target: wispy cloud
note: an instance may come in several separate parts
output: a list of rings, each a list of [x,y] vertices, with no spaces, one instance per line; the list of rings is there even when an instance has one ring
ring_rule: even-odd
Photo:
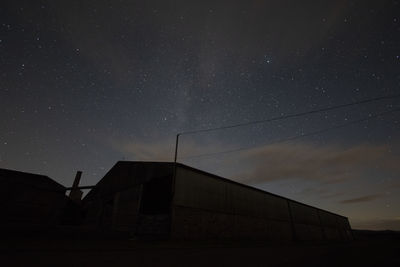
[[[372,145],[368,144],[346,147],[337,145],[321,146],[304,143],[299,143],[295,144],[275,144],[257,148],[241,153],[240,157],[245,164],[247,170],[237,176],[249,183],[261,183],[271,181],[287,179],[315,180],[325,183],[338,183],[347,181],[352,179],[364,177],[369,171],[375,168],[379,168],[380,172],[400,173],[400,166],[395,163],[400,161],[400,157],[393,154],[389,153],[389,147],[385,145]]]
[[[323,184],[333,184],[366,177],[371,170],[378,169],[382,175],[400,173],[399,156],[391,153],[387,145],[374,145],[368,144],[346,147],[337,145],[321,146],[305,143],[298,143],[294,144],[273,144],[252,149],[233,155],[225,156],[220,160],[211,160],[206,162],[219,166],[213,166],[212,169],[221,170],[220,173],[234,173],[233,179],[251,184],[258,184],[272,181],[293,179],[318,181]],[[122,153],[130,160],[145,160],[172,161],[174,156],[174,140],[161,140],[150,142],[135,140],[111,140],[110,143],[113,149]],[[226,145],[220,144],[214,144],[210,145],[197,143],[193,141],[184,143],[179,149],[179,155],[195,155],[207,151],[220,151],[226,149]]]
[[[151,142],[147,141],[131,140],[120,140],[108,140],[114,150],[118,151],[125,155],[128,158],[134,160],[153,160],[172,161],[174,157],[175,145],[175,140],[160,140]],[[184,156],[191,155],[195,155],[201,153],[201,151],[216,151],[224,149],[221,146],[213,144],[202,144],[194,142],[187,141],[179,147],[179,159]]]
[[[372,201],[382,197],[385,196],[382,194],[371,194],[373,195],[368,195],[360,197],[355,198],[347,199],[340,201],[340,203],[345,204],[352,204],[356,203]]]
[[[332,199],[340,197],[346,195],[346,193],[341,191],[339,192],[335,191],[335,192],[329,187],[318,187],[312,186],[314,187],[307,187],[297,193],[300,195],[306,195],[319,196],[319,198],[324,199]]]
[[[397,217],[393,218],[374,219],[364,220],[352,220],[351,222],[352,228],[356,229],[360,229],[381,230],[395,230],[400,231],[400,217]]]
[[[169,161],[173,160],[173,143],[169,144],[166,142],[161,141],[147,142],[120,140],[111,140],[110,142],[113,149],[117,151],[122,153],[127,159],[136,160],[162,161]]]

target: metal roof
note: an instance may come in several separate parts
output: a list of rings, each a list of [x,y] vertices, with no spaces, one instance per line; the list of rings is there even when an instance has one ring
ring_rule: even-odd
[[[65,187],[47,176],[43,175],[24,172],[7,169],[0,169],[0,184],[15,184],[19,186],[23,186],[30,187],[42,190],[57,191],[65,191]]]

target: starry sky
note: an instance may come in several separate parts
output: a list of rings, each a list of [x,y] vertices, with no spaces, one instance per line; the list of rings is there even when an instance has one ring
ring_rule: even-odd
[[[249,0],[237,1],[102,1],[17,1],[2,1],[0,8],[0,167],[47,175],[65,186],[71,186],[76,170],[83,170],[82,185],[94,185],[119,160],[173,161],[175,134],[182,132],[245,123],[383,96],[400,94],[400,1],[274,1]],[[400,230],[400,112],[391,110],[400,108],[399,97],[289,119],[203,133],[181,135],[178,161],[249,185],[348,216],[354,228]],[[324,129],[330,129],[318,134],[310,134]]]

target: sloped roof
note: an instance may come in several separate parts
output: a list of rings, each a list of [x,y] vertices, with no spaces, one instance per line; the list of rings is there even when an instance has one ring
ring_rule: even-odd
[[[0,169],[0,186],[4,186],[8,184],[14,184],[22,186],[30,187],[42,190],[59,191],[65,191],[66,189],[65,187],[47,176],[43,175],[36,174],[23,172],[7,169]]]
[[[172,176],[174,163],[168,162],[158,162],[136,161],[118,161],[105,175],[88,194],[84,197],[83,201],[87,201],[91,199],[96,195],[103,198],[113,194],[116,192],[125,190],[129,188],[145,182],[157,177],[168,176]]]

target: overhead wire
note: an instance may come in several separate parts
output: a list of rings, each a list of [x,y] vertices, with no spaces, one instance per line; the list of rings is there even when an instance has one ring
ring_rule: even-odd
[[[390,95],[372,98],[357,101],[349,103],[331,106],[323,108],[308,111],[304,112],[285,115],[270,118],[261,120],[256,120],[248,122],[230,125],[218,127],[204,129],[200,129],[191,131],[186,131],[178,133],[179,136],[184,135],[214,131],[235,128],[250,125],[265,123],[275,121],[304,116],[307,115],[333,110],[356,105],[364,104],[377,101],[391,99],[400,98],[400,93],[395,95]]]
[[[346,127],[350,125],[359,123],[373,119],[391,113],[400,111],[400,108],[397,108],[366,117],[361,119],[349,121],[345,123],[338,125],[311,132],[282,139],[278,140],[274,142],[261,145],[254,146],[248,147],[242,147],[235,149],[216,152],[210,153],[198,154],[198,155],[179,157],[182,159],[191,159],[196,158],[207,157],[230,153],[237,152],[245,150],[249,150],[258,147],[267,145],[271,145],[279,143],[282,143],[309,136],[311,136],[327,132],[333,130]]]

